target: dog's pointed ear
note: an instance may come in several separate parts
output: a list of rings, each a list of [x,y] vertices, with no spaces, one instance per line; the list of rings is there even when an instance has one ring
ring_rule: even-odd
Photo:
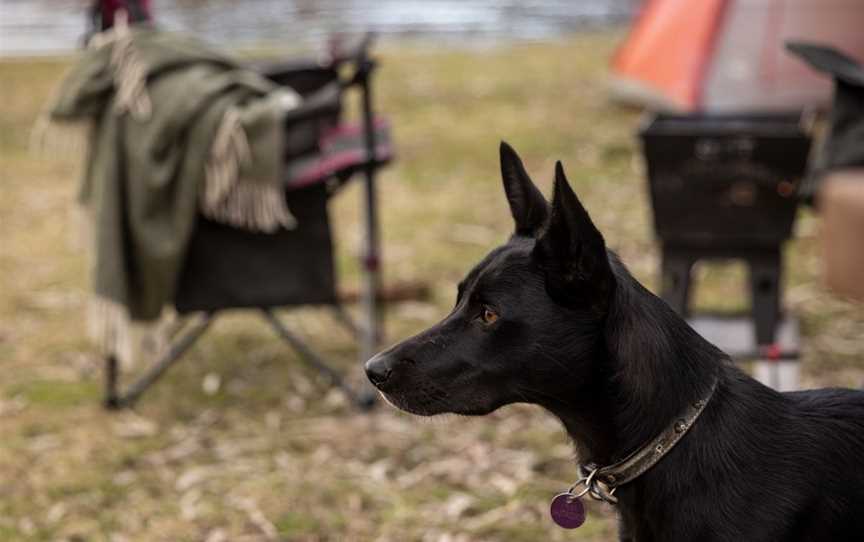
[[[553,298],[566,305],[583,305],[587,303],[599,312],[605,311],[614,281],[603,237],[592,221],[588,213],[568,183],[560,160],[556,164],[553,203],[548,224],[537,240],[533,255],[546,273],[548,291]]]
[[[513,218],[515,222],[515,235],[534,237],[539,232],[545,223],[549,212],[548,203],[529,177],[519,156],[511,146],[502,141],[500,145],[500,157],[502,180]]]

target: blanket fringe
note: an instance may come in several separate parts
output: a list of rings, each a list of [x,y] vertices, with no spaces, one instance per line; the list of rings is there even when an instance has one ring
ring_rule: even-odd
[[[87,47],[99,48],[109,43],[113,44],[109,65],[112,69],[112,74],[115,88],[114,109],[119,114],[129,112],[135,120],[142,121],[149,119],[152,111],[152,104],[149,96],[146,91],[146,73],[145,66],[133,44],[133,35],[128,24],[128,16],[124,10],[119,10],[115,16],[115,23],[113,27],[94,36]]]
[[[291,229],[296,228],[296,220],[286,206],[282,185],[241,178],[241,168],[251,160],[251,152],[240,114],[235,108],[229,108],[224,114],[211,147],[206,167],[204,188],[201,192],[200,208],[202,213],[213,220],[241,228],[266,232],[273,232],[281,227]]]
[[[66,157],[82,157],[88,152],[90,137],[94,123],[88,119],[69,121],[56,121],[51,119],[50,111],[46,110],[39,114],[30,132],[29,139],[29,148],[31,152],[39,156]]]
[[[126,308],[121,304],[95,295],[89,302],[87,320],[87,333],[102,354],[115,356],[121,364],[128,367],[135,359],[132,336],[132,325]]]
[[[98,48],[110,43],[114,44],[109,62],[115,87],[114,110],[119,114],[129,112],[135,119],[140,121],[149,119],[153,107],[146,91],[146,72],[138,54],[133,45],[132,36],[125,11],[119,10],[116,16],[116,24],[111,28],[95,35],[88,44],[88,48]],[[52,120],[50,108],[56,101],[63,87],[57,86],[47,103],[47,107],[39,114],[30,133],[29,147],[33,152],[43,155],[80,156],[86,153],[94,123],[91,119],[69,120]]]
[[[124,34],[118,38],[112,51],[110,63],[114,70],[113,76],[116,88],[114,106],[117,113],[123,113],[127,111],[138,121],[144,121],[150,118],[152,106],[149,96],[146,91],[146,71],[133,45],[131,32],[127,28]]]
[[[148,361],[160,357],[166,352],[172,336],[182,319],[173,309],[165,308],[159,318],[151,322],[132,321],[125,307],[121,304],[94,294],[88,303],[87,326],[88,335],[102,355],[113,355],[124,368],[130,368],[140,360]]]
[[[67,242],[69,247],[74,250],[82,252],[89,255],[95,253],[95,246],[94,221],[92,213],[88,207],[79,202],[69,207],[68,214]],[[88,261],[89,264],[92,268],[92,261]]]
[[[67,157],[84,157],[88,151],[95,124],[93,120],[88,118],[74,119],[52,119],[52,107],[56,104],[63,89],[60,85],[56,85],[30,130],[28,146],[30,152],[38,156]]]

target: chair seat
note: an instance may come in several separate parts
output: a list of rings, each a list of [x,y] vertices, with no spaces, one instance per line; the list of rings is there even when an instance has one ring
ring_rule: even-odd
[[[307,304],[332,304],[336,302],[335,276],[331,230],[327,210],[328,191],[325,184],[317,184],[286,193],[286,202],[297,220],[297,228],[290,230],[281,229],[272,233],[256,233],[224,225],[200,217],[188,249],[187,258],[175,298],[175,307],[179,313],[237,308],[260,308]]]

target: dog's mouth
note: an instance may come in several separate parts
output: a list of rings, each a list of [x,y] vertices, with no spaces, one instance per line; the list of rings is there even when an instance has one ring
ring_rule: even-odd
[[[398,409],[411,414],[426,417],[444,414],[454,414],[462,416],[485,416],[508,402],[498,402],[484,397],[482,393],[472,393],[467,396],[456,389],[456,393],[450,393],[440,388],[426,385],[424,386],[413,386],[408,390],[394,389],[383,390],[379,386],[379,392],[386,402]]]
[[[411,414],[422,416],[433,416],[439,414],[448,413],[453,411],[447,406],[447,394],[442,390],[426,386],[417,386],[409,392],[405,392],[394,390],[385,391],[379,387],[379,392],[383,399],[393,407]]]
[[[367,376],[386,401],[397,409],[419,416],[431,416],[448,413],[471,416],[485,415],[506,403],[501,401],[497,390],[490,390],[478,384],[483,379],[466,362],[439,364],[437,370],[430,371],[418,369],[413,359],[403,358],[395,358],[386,353],[372,358],[365,366]]]
[[[377,388],[384,399],[394,407],[412,414],[424,416],[452,412],[450,393],[434,376],[417,369],[415,361],[411,358],[394,356],[386,352],[377,355],[368,361],[365,366],[366,375],[372,384]]]

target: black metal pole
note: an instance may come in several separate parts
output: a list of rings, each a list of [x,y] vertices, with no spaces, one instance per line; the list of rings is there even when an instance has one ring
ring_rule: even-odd
[[[377,168],[376,157],[376,143],[374,119],[372,108],[371,76],[376,63],[364,55],[360,62],[362,111],[366,148],[365,181],[364,202],[366,211],[365,216],[365,248],[363,258],[364,279],[363,300],[363,307],[367,323],[364,327],[364,335],[361,346],[361,362],[368,360],[376,353],[383,335],[382,324],[382,311],[380,306],[381,270],[381,257],[377,211],[377,201],[375,173]]]

